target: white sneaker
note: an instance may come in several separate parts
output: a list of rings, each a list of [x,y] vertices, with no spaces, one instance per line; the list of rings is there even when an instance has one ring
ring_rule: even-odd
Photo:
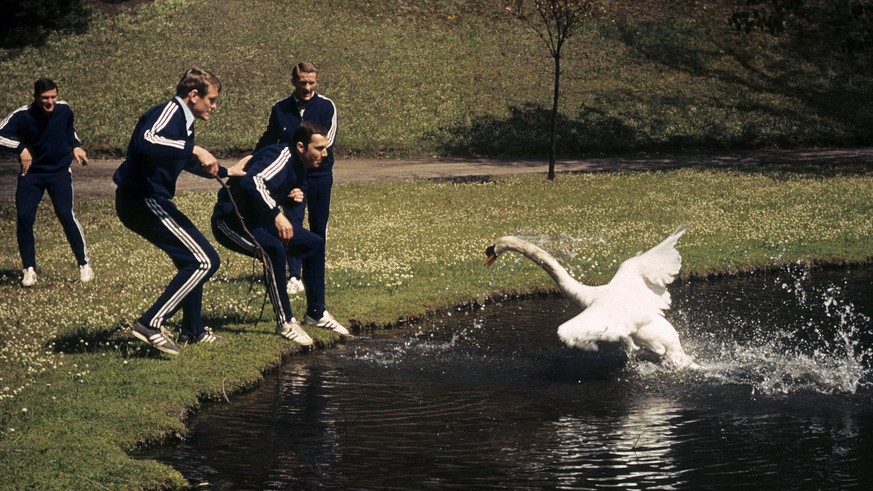
[[[320,320],[315,320],[307,314],[304,318],[304,323],[307,325],[312,325],[320,328],[329,329],[343,336],[349,336],[350,332],[343,326],[339,323],[325,310]]]
[[[305,291],[305,287],[300,279],[295,277],[290,277],[287,282],[286,290],[289,297],[294,296]]]
[[[37,276],[33,267],[29,267],[23,270],[23,277],[21,282],[22,286],[26,287],[30,287],[34,285],[37,281]]]
[[[89,264],[79,266],[80,272],[80,280],[82,283],[86,283],[90,281],[94,278],[94,273],[92,269]]]
[[[285,338],[293,341],[303,346],[311,346],[313,342],[312,338],[305,332],[296,319],[292,317],[290,321],[286,322],[280,327],[277,328],[276,333]]]

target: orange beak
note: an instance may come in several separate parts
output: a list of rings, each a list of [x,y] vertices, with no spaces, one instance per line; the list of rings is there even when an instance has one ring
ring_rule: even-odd
[[[484,264],[485,267],[490,266],[494,263],[497,258],[497,254],[494,249],[494,248],[493,244],[487,248],[485,252],[487,256],[487,258]]]

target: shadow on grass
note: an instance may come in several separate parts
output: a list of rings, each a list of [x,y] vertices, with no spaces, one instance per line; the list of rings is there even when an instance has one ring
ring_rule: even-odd
[[[0,286],[20,286],[21,279],[22,275],[22,271],[19,269],[0,269]]]
[[[786,151],[778,148],[747,150],[755,146],[743,141],[725,142],[712,135],[671,137],[664,141],[654,141],[617,119],[587,107],[574,119],[559,116],[557,143],[559,161],[584,161],[586,167],[582,172],[601,172],[670,170],[685,167],[728,170],[771,175],[776,179],[781,175],[806,175],[823,177],[873,175],[873,160],[865,153],[852,148],[827,150],[803,149]],[[512,157],[504,166],[542,166],[548,157],[548,132],[550,111],[540,106],[529,104],[522,107],[510,107],[510,115],[503,119],[492,116],[475,117],[469,125],[446,126],[424,138],[438,143],[448,155],[469,157],[488,156]],[[468,176],[458,178],[459,182],[484,182],[488,176]],[[526,158],[538,158],[537,162],[520,160]],[[724,149],[734,146],[728,153]]]
[[[755,143],[750,139],[742,138],[730,140],[716,134],[654,136],[649,132],[633,127],[623,118],[610,115],[594,107],[582,107],[573,119],[559,113],[557,120],[556,140],[559,155],[583,155],[593,153],[616,153],[636,151],[684,151],[696,149],[712,149],[749,148]],[[528,103],[521,106],[510,107],[508,116],[501,118],[491,115],[477,116],[470,123],[444,126],[433,132],[423,135],[422,139],[433,143],[448,156],[539,156],[548,154],[550,139],[551,110],[536,104]]]
[[[115,353],[122,358],[161,358],[160,352],[133,337],[129,329],[120,326],[109,330],[81,328],[72,332],[60,336],[52,341],[50,346],[55,352],[71,354],[96,353]]]
[[[122,358],[136,358],[140,357],[157,358],[161,357],[161,353],[147,344],[134,337],[127,326],[116,326],[109,329],[81,328],[54,338],[45,347],[57,353],[77,354],[90,353],[115,353]],[[259,319],[252,318],[258,311],[252,311],[224,316],[204,316],[205,325],[212,327],[218,335],[225,333],[232,333],[241,334],[251,330],[258,326],[269,325],[272,329],[272,311],[269,312],[270,316],[263,316]],[[179,334],[179,326],[174,322],[170,322],[165,329],[175,341]]]

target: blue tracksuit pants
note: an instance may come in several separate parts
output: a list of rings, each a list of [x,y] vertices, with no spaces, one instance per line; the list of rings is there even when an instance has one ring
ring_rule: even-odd
[[[309,176],[307,183],[309,188],[306,194],[306,206],[299,206],[286,208],[286,215],[295,227],[295,233],[298,225],[303,228],[304,214],[308,210],[309,231],[314,233],[326,241],[326,235],[328,223],[333,179],[332,174],[320,176]],[[290,276],[301,278],[301,259],[297,257],[289,257],[288,268]]]
[[[157,197],[139,198],[128,198],[116,193],[116,213],[126,227],[149,241],[168,255],[178,270],[176,274],[155,302],[139,319],[141,323],[157,329],[181,308],[183,313],[181,332],[193,338],[205,331],[201,315],[202,307],[203,285],[219,268],[220,260],[216,251],[198,229],[169,199]]]
[[[325,309],[325,292],[324,239],[292,222],[294,230],[293,237],[287,244],[280,239],[273,224],[257,224],[246,219],[246,226],[266,254],[265,278],[267,289],[276,317],[278,327],[292,318],[292,310],[286,289],[287,281],[285,273],[287,261],[292,258],[299,258],[303,265],[303,281],[305,288],[307,304],[307,314],[316,319],[320,319]],[[259,253],[248,234],[243,230],[237,217],[223,218],[214,215],[212,221],[213,233],[219,243],[232,250],[253,257],[259,257]]]
[[[53,205],[55,213],[61,224],[67,240],[79,265],[87,264],[89,259],[83,231],[73,212],[73,192],[71,171],[67,169],[60,172],[19,174],[16,191],[17,230],[17,240],[23,268],[36,267],[34,234],[33,229],[39,204],[47,191]]]

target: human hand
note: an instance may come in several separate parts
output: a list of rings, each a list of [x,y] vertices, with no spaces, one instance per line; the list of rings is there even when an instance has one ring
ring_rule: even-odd
[[[252,158],[254,154],[250,154],[240,159],[235,165],[242,165],[244,168]]]
[[[194,146],[193,153],[200,163],[201,167],[206,171],[208,175],[214,177],[218,175],[218,160],[207,150],[198,146]]]
[[[251,159],[253,155],[249,155],[244,157],[231,167],[228,168],[228,177],[241,177],[246,174],[245,169],[246,166]]]
[[[19,159],[21,171],[22,174],[26,174],[31,166],[32,162],[32,157],[28,149],[26,147],[19,155]]]
[[[285,216],[284,214],[280,213],[275,217],[275,224],[279,236],[282,240],[287,242],[293,238],[293,227],[289,220]]]
[[[288,196],[290,199],[297,203],[302,203],[304,198],[304,194],[302,190],[299,188],[296,188],[292,189]]]
[[[86,153],[82,147],[77,147],[73,149],[73,155],[76,160],[80,165],[84,166],[88,166],[88,159]]]

